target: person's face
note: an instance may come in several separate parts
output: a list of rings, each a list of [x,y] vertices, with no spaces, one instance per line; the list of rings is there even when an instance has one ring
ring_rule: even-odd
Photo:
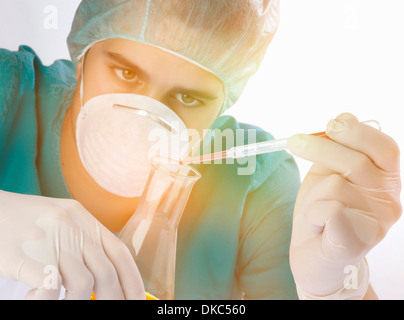
[[[209,128],[219,114],[225,99],[225,91],[222,82],[213,74],[181,58],[157,48],[123,39],[110,39],[95,44],[88,52],[85,57],[83,70],[84,76],[84,92],[83,103],[94,97],[104,94],[119,93],[130,93],[148,96],[163,103],[174,111],[182,120],[189,129],[194,129],[198,131],[198,135],[201,139],[203,130]],[[124,198],[108,192],[96,184],[86,172],[79,158],[75,141],[76,121],[81,108],[80,95],[80,87],[82,63],[78,63],[76,73],[78,83],[74,95],[73,102],[66,115],[62,137],[62,156],[64,162],[63,171],[68,185],[75,199],[79,200],[97,219],[113,232],[118,232],[130,218],[137,206],[139,198]],[[192,135],[191,145],[198,140]]]
[[[197,130],[201,138],[203,129],[207,129],[218,116],[223,105],[225,97],[225,92],[223,84],[216,76],[186,60],[158,48],[124,39],[110,39],[95,44],[86,55],[84,65],[84,102],[98,95],[112,93],[131,93],[148,96],[163,103],[174,111],[182,120],[187,127]],[[77,73],[79,78],[81,70],[79,63]]]

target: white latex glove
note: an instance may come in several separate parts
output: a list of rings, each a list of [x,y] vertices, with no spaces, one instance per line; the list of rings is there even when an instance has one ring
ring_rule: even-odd
[[[360,292],[355,292],[354,288],[344,290],[344,281],[350,267],[365,267],[363,261],[368,251],[383,239],[391,226],[397,221],[401,214],[400,195],[401,185],[399,169],[399,148],[392,138],[372,127],[361,123],[352,114],[343,114],[328,123],[326,134],[333,140],[307,135],[296,135],[289,140],[289,149],[295,155],[315,163],[305,178],[299,191],[295,207],[290,252],[291,267],[298,289],[303,297],[362,298],[366,292],[368,285],[361,284]],[[364,275],[362,281],[368,281]]]
[[[134,261],[128,249],[118,238],[102,225],[78,202],[74,200],[49,198],[38,196],[25,195],[0,191],[0,277],[23,282],[32,288],[25,298],[32,299],[59,299],[61,284],[66,290],[65,299],[90,299],[93,290],[97,299],[145,299],[145,293],[142,280]]]

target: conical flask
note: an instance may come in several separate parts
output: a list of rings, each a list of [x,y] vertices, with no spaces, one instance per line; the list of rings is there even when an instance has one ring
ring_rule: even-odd
[[[143,280],[146,291],[161,300],[174,300],[175,267],[176,259],[177,232],[179,223],[193,186],[200,179],[200,174],[195,169],[188,165],[181,165],[176,161],[155,156],[151,161],[152,167],[146,186],[134,215],[130,219],[121,232],[119,237],[129,248],[134,258]]]

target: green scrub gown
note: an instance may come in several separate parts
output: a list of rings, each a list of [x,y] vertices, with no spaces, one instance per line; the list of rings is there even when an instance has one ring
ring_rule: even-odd
[[[176,299],[297,299],[296,291],[289,265],[289,247],[291,234],[293,208],[300,182],[299,172],[293,159],[286,151],[257,156],[254,174],[238,175],[238,170],[247,166],[239,163],[231,164],[204,164],[196,165],[202,176],[193,189],[179,226],[178,237],[175,294]],[[60,160],[60,140],[62,124],[65,113],[71,102],[76,83],[74,65],[71,61],[59,60],[49,66],[44,66],[33,50],[26,46],[20,46],[18,53],[0,49],[0,189],[12,192],[62,198],[72,198],[63,178]],[[222,116],[211,126],[221,130],[256,129],[258,141],[273,139],[269,134],[256,127],[240,123],[230,116]]]

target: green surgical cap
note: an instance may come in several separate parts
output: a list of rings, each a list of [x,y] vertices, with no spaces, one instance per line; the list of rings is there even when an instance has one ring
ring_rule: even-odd
[[[67,42],[71,57],[74,63],[78,62],[80,56],[92,45],[96,42],[113,38],[119,38],[128,39],[160,48],[180,56],[214,73],[224,84],[226,91],[226,100],[222,109],[222,113],[235,103],[241,94],[248,80],[258,69],[265,55],[267,48],[275,33],[279,23],[279,0],[82,0],[77,10]]]

